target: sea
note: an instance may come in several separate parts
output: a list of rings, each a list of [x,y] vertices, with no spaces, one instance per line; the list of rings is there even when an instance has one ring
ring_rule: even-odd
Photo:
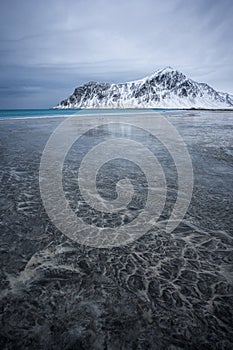
[[[0,119],[6,119],[39,118],[63,117],[68,117],[72,115],[80,115],[93,114],[93,115],[102,113],[107,114],[109,113],[114,114],[119,113],[119,109],[61,109],[7,109],[0,109]],[[170,110],[162,109],[121,109],[120,112],[125,114],[132,113],[162,112],[171,111],[173,110],[169,109]]]

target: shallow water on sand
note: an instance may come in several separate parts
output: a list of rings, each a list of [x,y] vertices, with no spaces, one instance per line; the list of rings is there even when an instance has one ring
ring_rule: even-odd
[[[153,229],[138,240],[126,246],[108,249],[100,249],[83,246],[68,239],[50,221],[42,205],[39,188],[39,166],[42,153],[49,136],[61,122],[61,118],[0,121],[0,166],[1,190],[0,194],[1,210],[0,226],[1,236],[1,290],[0,299],[1,309],[0,344],[2,349],[181,349],[233,349],[233,230],[232,206],[233,190],[233,112],[175,112],[166,113],[167,118],[177,129],[186,143],[193,163],[194,181],[193,197],[183,222],[170,234],[161,229]],[[134,186],[137,192],[135,202],[126,216],[102,215],[92,211],[81,201],[76,179],[78,165],[83,155],[91,146],[104,139],[115,136],[123,131],[103,128],[85,136],[80,144],[72,147],[64,164],[64,190],[72,208],[87,222],[108,227],[114,227],[122,224],[122,220],[132,220],[143,207],[145,198],[145,179],[138,169],[122,160],[107,164],[98,175],[99,193],[107,200],[115,197],[114,182],[127,172],[136,178]],[[162,217],[166,219],[175,197],[177,182],[174,165],[165,150],[156,145],[154,151],[167,171],[168,198]],[[128,135],[124,128],[125,137],[135,137],[153,148],[149,136],[134,130]]]

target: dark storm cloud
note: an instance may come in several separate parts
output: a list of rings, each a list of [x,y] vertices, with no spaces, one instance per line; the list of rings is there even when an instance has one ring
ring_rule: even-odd
[[[232,59],[233,55],[232,30],[233,0],[165,0],[161,1],[149,0],[63,0],[51,1],[6,0],[1,2],[0,59],[0,108],[50,107],[71,93],[75,86],[91,80],[119,82],[143,77],[162,67],[169,65],[182,71],[195,80],[207,82],[215,88],[233,93],[233,72]]]

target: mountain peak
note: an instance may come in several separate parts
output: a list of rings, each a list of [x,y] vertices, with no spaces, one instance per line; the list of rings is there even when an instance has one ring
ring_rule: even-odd
[[[160,74],[175,73],[179,75],[185,76],[185,74],[184,74],[178,70],[170,66],[166,66],[165,68],[159,70],[154,73],[156,75]]]
[[[156,71],[151,75],[147,78],[153,78],[158,76],[167,75],[174,75],[179,76],[184,79],[187,77],[181,72],[174,68],[170,66],[167,66],[163,68]]]
[[[176,69],[175,69],[170,66],[168,66],[164,67],[164,68],[157,71],[157,73],[164,73],[176,71]]]

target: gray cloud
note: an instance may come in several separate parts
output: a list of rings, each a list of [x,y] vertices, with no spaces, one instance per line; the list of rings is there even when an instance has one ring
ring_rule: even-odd
[[[74,87],[90,80],[120,82],[139,78],[152,73],[157,69],[170,65],[182,71],[195,80],[207,82],[216,89],[233,93],[233,65],[232,26],[233,4],[232,0],[165,0],[161,1],[155,0],[55,0],[46,1],[9,0],[1,2],[0,59],[0,108],[42,108],[50,107],[71,93]]]

